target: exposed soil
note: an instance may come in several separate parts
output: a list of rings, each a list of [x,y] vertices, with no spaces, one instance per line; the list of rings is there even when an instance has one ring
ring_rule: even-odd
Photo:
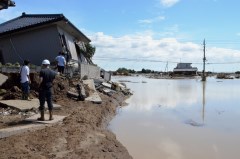
[[[76,101],[67,97],[66,93],[69,88],[77,83],[78,79],[70,80],[70,81],[64,78],[55,80],[54,88],[55,96],[54,101],[62,106],[62,109],[54,112],[54,114],[63,115],[67,116],[62,123],[40,130],[35,131],[9,137],[8,138],[0,139],[0,159],[11,158],[34,158],[38,159],[59,158],[73,158],[71,159],[79,158],[83,159],[96,158],[102,159],[103,158],[109,159],[113,158],[120,159],[127,159],[132,158],[124,146],[116,140],[116,136],[112,132],[107,129],[107,124],[116,113],[117,106],[123,105],[126,95],[125,97],[122,92],[115,93],[110,97],[99,92],[103,102],[100,104],[95,104],[85,101]],[[20,124],[23,117],[17,114],[4,120],[0,119],[2,126],[11,126],[11,123],[15,123],[14,125]],[[36,89],[32,91],[31,96],[37,97],[37,86]],[[18,99],[17,93],[13,97]],[[48,118],[47,114],[45,118]]]

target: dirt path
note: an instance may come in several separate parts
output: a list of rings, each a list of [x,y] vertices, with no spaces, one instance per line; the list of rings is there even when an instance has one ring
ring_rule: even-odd
[[[102,104],[94,104],[90,102],[75,101],[67,98],[62,98],[56,103],[62,105],[62,109],[53,113],[63,115],[69,115],[62,123],[57,125],[33,132],[29,132],[19,135],[3,139],[0,139],[0,159],[11,158],[27,158],[36,159],[63,158],[70,158],[75,159],[79,158],[84,159],[97,159],[95,158],[104,159],[102,158],[111,159],[128,159],[132,158],[126,149],[121,143],[117,141],[115,135],[107,129],[107,124],[114,115],[116,115],[116,110],[119,105],[121,105],[124,100],[124,94],[118,93],[111,97],[101,94],[100,95],[103,101]]]

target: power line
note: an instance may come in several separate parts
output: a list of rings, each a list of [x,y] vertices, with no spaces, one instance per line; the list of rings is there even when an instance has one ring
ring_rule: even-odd
[[[151,39],[154,41],[171,42],[174,40],[181,42],[187,43],[188,42],[193,42],[201,44],[202,43],[201,41],[203,40],[197,39],[189,39],[173,38],[175,37],[169,38],[165,37],[159,38],[154,38],[149,36],[133,37],[126,37],[122,36],[124,37],[98,37],[95,39],[110,40],[118,40],[131,41],[135,41]],[[229,44],[227,43],[234,44],[239,44],[240,42],[240,38],[238,39],[234,39],[236,40],[230,39],[215,39],[209,40],[208,38],[208,43],[211,44],[218,43],[223,44],[221,43]],[[94,37],[91,38],[94,39]]]
[[[129,58],[108,58],[102,57],[98,57],[93,59],[94,60],[110,61],[116,60],[119,61],[123,61],[127,62],[131,61],[136,62],[152,62],[156,63],[154,62],[165,63],[181,63],[178,61],[173,61],[165,60],[161,60],[145,59]],[[240,61],[234,61],[230,62],[209,62],[205,63],[207,65],[211,65],[218,64],[216,65],[225,64],[223,65],[228,64],[240,64]],[[183,62],[186,63],[190,63],[194,64],[203,65],[203,63],[201,62]]]

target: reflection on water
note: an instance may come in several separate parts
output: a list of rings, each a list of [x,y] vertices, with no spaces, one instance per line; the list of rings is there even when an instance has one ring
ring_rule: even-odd
[[[238,105],[238,101],[240,93],[240,80],[226,80],[219,82],[214,79],[208,79],[205,83],[195,79],[173,80],[147,79],[143,77],[120,77],[115,79],[116,81],[121,80],[126,80],[132,82],[126,82],[127,87],[134,91],[134,95],[127,100],[128,106],[120,109],[118,116],[110,123],[110,128],[116,135],[118,139],[129,151],[132,156],[137,159],[157,159],[161,158],[168,159],[200,159],[204,158],[211,159],[234,159],[238,158],[238,148],[240,145],[240,140],[239,136],[240,130],[240,108]],[[143,84],[141,81],[147,81]]]
[[[206,103],[205,98],[205,91],[206,85],[206,81],[202,81],[202,119],[204,124],[205,110],[205,101]]]
[[[194,93],[197,91],[197,87],[194,85],[195,81],[176,81],[170,80],[166,81],[160,80],[152,81],[149,83],[131,83],[127,86],[131,87],[129,88],[134,87],[133,91],[134,91],[136,95],[126,101],[131,104],[131,108],[130,106],[129,109],[136,109],[137,106],[137,110],[151,110],[153,106],[160,104],[165,107],[172,107],[172,108],[176,107],[179,102],[183,105],[189,106],[196,102],[198,94]]]

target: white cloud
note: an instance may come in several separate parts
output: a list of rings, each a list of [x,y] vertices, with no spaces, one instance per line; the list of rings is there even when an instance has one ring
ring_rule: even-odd
[[[147,62],[149,67],[155,64],[158,68],[155,70],[159,70],[161,66],[159,65],[162,63],[166,64],[167,61],[172,62],[183,62],[202,63],[203,53],[203,45],[190,42],[181,42],[175,38],[169,38],[155,39],[153,38],[154,34],[151,32],[145,32],[141,34],[126,35],[119,37],[115,37],[107,35],[103,33],[96,33],[90,36],[93,45],[96,46],[96,51],[95,55],[93,59],[97,65],[99,61],[99,63],[107,65],[108,69],[124,67],[124,63],[129,62],[141,62],[135,65],[139,68],[144,67],[136,65],[142,65]],[[206,52],[208,63],[225,62],[239,61],[240,57],[240,51],[238,50],[229,49],[216,47],[208,47]],[[173,67],[175,67],[177,63],[172,63]],[[105,61],[101,61],[104,57]]]
[[[163,16],[159,16],[154,18],[148,19],[139,20],[138,23],[143,24],[149,24],[161,21],[165,20],[165,17]]]
[[[201,57],[202,48],[198,45],[193,43],[181,43],[174,38],[153,39],[153,38],[150,32],[145,34],[128,35],[116,38],[106,35],[102,33],[98,33],[91,37],[93,45],[97,46],[97,51],[96,55],[97,56],[115,57],[138,58],[138,59],[143,58],[149,58],[159,60],[170,60],[168,59],[174,60],[178,59],[184,56],[187,60],[191,55],[192,51],[199,53]],[[198,60],[196,55],[193,57],[196,59],[190,59],[195,61]],[[97,54],[98,52],[102,54]]]
[[[174,5],[180,1],[181,0],[160,0],[161,5],[163,5],[165,7],[170,7]]]

